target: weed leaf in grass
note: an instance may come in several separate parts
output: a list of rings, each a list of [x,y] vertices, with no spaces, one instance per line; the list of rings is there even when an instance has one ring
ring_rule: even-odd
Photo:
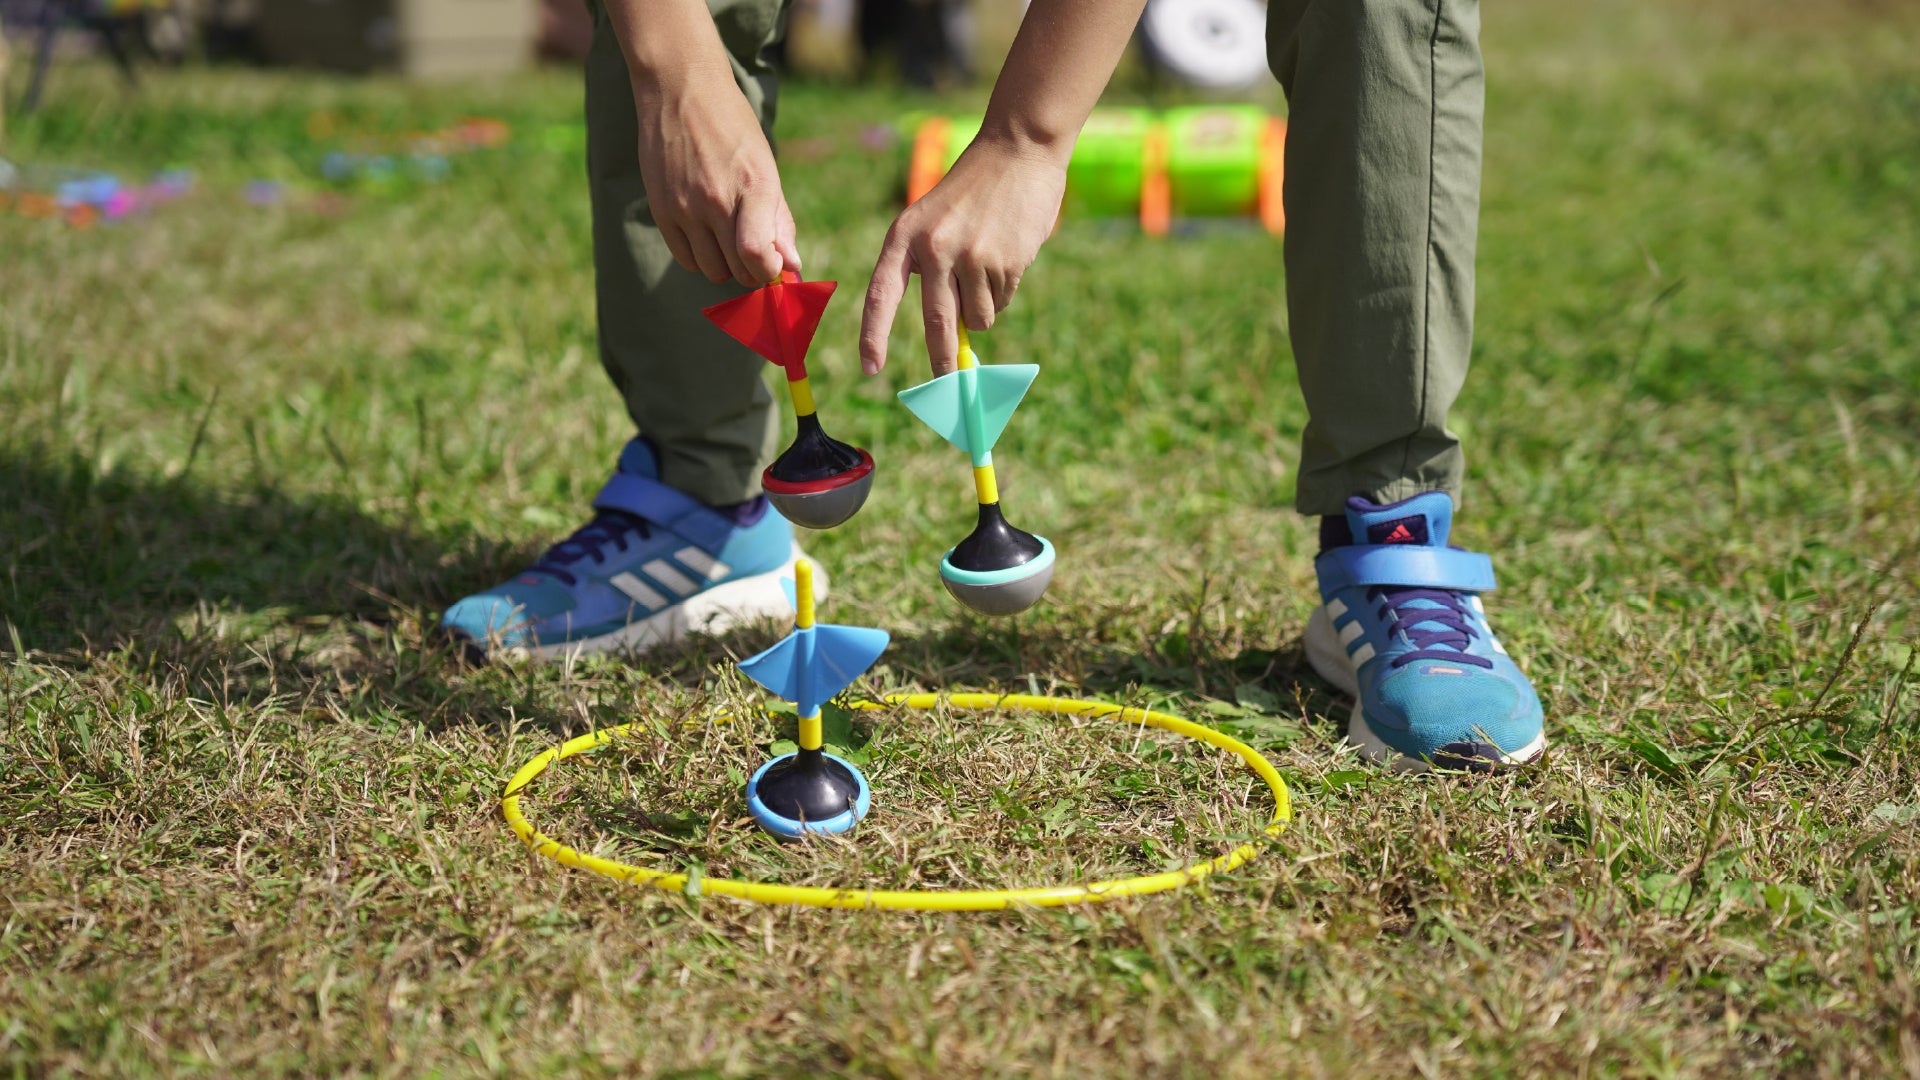
[[[1666,776],[1678,778],[1684,771],[1684,763],[1690,759],[1684,755],[1677,758],[1673,753],[1653,741],[1645,739],[1635,739],[1628,742],[1628,748],[1639,758]]]
[[[822,704],[821,718],[823,750],[854,765],[866,765],[870,760],[870,754],[866,748],[871,736],[853,727],[853,712],[832,702]],[[798,743],[790,738],[772,741],[767,747],[769,754],[776,757],[797,752]],[[797,726],[797,711],[791,703],[779,702],[767,707],[770,713],[792,718]]]
[[[1881,802],[1872,809],[1869,816],[1875,820],[1899,824],[1905,824],[1920,818],[1920,805],[1903,805],[1890,802]]]
[[[1281,715],[1285,704],[1279,695],[1268,689],[1253,683],[1242,683],[1235,687],[1235,701],[1244,708],[1263,715]]]
[[[1371,783],[1372,775],[1364,770],[1351,769],[1332,772],[1322,778],[1322,784],[1326,791],[1338,793],[1350,788],[1367,788]]]

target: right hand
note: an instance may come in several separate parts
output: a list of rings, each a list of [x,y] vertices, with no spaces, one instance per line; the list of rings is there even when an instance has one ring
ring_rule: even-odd
[[[866,295],[860,349],[864,373],[874,375],[885,366],[890,329],[914,274],[921,275],[922,314],[931,369],[936,377],[955,370],[958,357],[958,327],[985,332],[1011,301],[1021,279],[1049,235],[1060,210],[1072,141],[1051,149],[1021,145],[1018,141],[982,135],[974,140],[943,179],[899,215],[884,240]]]
[[[754,113],[728,72],[694,79],[670,88],[635,81],[634,92],[640,118],[639,162],[653,218],[677,263],[717,284],[731,279],[752,288],[777,280],[785,270],[800,271],[793,219],[784,196],[773,154]]]

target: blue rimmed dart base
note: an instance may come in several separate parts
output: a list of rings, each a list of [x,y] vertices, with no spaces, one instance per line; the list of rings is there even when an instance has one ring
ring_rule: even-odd
[[[850,808],[836,815],[819,820],[802,821],[782,815],[769,808],[761,798],[760,789],[763,778],[772,770],[784,763],[797,760],[800,755],[796,752],[779,756],[763,764],[749,780],[746,791],[748,809],[755,822],[764,830],[783,839],[802,839],[809,833],[838,834],[850,831],[867,813],[870,807],[870,787],[865,777],[856,767],[832,754],[821,753],[823,760],[847,770],[855,783],[855,792]]]

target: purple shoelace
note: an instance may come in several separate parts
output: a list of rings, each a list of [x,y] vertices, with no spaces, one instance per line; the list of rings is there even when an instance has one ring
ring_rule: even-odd
[[[567,538],[548,549],[538,562],[528,568],[527,573],[542,573],[555,577],[571,588],[578,584],[578,578],[567,568],[590,556],[596,564],[605,561],[605,550],[609,545],[622,552],[627,550],[630,537],[637,532],[640,539],[646,538],[650,531],[648,523],[637,517],[617,511],[603,511]]]
[[[1472,655],[1466,651],[1475,635],[1462,594],[1450,590],[1423,588],[1377,589],[1370,590],[1369,597],[1378,603],[1377,617],[1383,620],[1392,612],[1401,630],[1416,650],[1394,658],[1391,667],[1398,668],[1418,660],[1432,660],[1464,664],[1490,669],[1494,665],[1490,659]],[[1427,601],[1439,606],[1412,606],[1414,601]]]

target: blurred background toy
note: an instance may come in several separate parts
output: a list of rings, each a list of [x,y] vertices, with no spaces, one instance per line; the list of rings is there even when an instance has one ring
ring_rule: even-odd
[[[1253,219],[1274,236],[1285,231],[1283,203],[1285,121],[1254,105],[1209,105],[1178,108],[1158,113],[1140,109],[1096,109],[1081,132],[1069,165],[1063,215],[1071,217],[1136,219],[1148,235],[1167,236],[1179,221],[1206,219]],[[911,117],[913,131],[907,177],[907,202],[917,201],[947,172],[980,129],[980,118]]]
[[[29,218],[58,219],[81,229],[102,222],[114,222],[179,199],[194,189],[193,171],[180,168],[162,170],[144,184],[130,183],[109,172],[72,167],[20,166],[0,159],[0,214],[10,213]]]
[[[454,160],[463,155],[502,148],[511,140],[511,129],[504,121],[471,116],[443,129],[391,133],[364,132],[345,129],[339,116],[320,111],[309,116],[305,130],[313,141],[335,145],[321,156],[317,168],[324,179],[339,187],[358,187],[376,190],[396,189],[411,183],[437,184],[451,174]]]

